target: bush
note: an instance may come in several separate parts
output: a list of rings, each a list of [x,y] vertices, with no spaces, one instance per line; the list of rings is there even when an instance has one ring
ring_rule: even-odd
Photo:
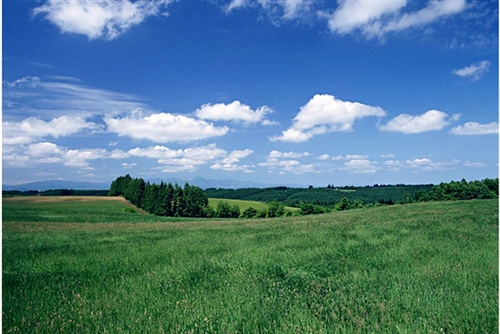
[[[235,205],[231,206],[226,202],[222,201],[217,204],[217,208],[215,214],[216,217],[221,218],[238,218],[240,215],[240,211],[239,206]]]
[[[325,207],[318,205],[307,203],[303,203],[300,205],[300,209],[299,211],[301,215],[318,214],[324,213],[327,211]]]
[[[249,208],[245,209],[241,215],[241,217],[246,218],[253,218],[257,216],[258,215],[258,211],[255,208],[251,207],[247,207]]]
[[[274,202],[270,202],[268,208],[267,213],[267,217],[271,218],[276,217],[280,217],[284,215],[285,213],[285,208],[284,203],[272,201]]]
[[[126,207],[125,210],[126,213],[134,213],[134,214],[138,212],[134,209],[130,207]]]

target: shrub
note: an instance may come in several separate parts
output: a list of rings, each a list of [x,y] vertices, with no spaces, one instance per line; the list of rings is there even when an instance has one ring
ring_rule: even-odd
[[[257,216],[258,215],[258,211],[255,208],[251,207],[247,207],[249,208],[245,209],[241,215],[241,217],[246,218],[253,218]]]

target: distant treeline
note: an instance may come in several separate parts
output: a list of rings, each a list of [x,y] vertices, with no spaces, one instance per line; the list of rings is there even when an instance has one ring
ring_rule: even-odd
[[[210,188],[205,190],[208,197],[258,201],[264,202],[277,201],[281,202],[287,206],[301,207],[305,204],[311,204],[319,206],[343,208],[348,204],[348,206],[360,207],[368,205],[380,205],[403,204],[416,202],[450,200],[484,199],[498,197],[498,178],[467,182],[464,178],[460,181],[454,181],[437,185],[428,184],[424,185],[378,185],[359,187],[352,186],[336,187],[329,185],[325,188],[295,188],[283,187],[261,188],[225,189]]]
[[[11,190],[6,190],[2,191],[3,197],[16,196],[108,196],[108,190],[84,190],[62,189],[50,189],[42,191],[30,190],[25,191]]]
[[[365,204],[394,204],[403,201],[405,197],[414,195],[420,193],[427,193],[434,187],[431,183],[424,185],[377,185],[361,187],[348,186],[344,187],[335,187],[331,186],[320,188],[298,188],[282,187],[262,188],[220,189],[210,188],[205,190],[208,197],[258,201],[263,202],[278,201],[283,203],[287,206],[298,207],[303,203],[325,206],[332,206],[340,202],[345,198],[351,202],[360,201]]]

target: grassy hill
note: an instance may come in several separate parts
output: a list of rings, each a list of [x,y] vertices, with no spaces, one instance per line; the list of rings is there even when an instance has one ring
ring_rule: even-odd
[[[181,220],[127,212],[128,204],[118,199],[70,200],[63,197],[50,201],[34,197],[22,200],[12,198],[3,200],[3,281],[3,331],[11,333],[41,332],[54,333],[79,332],[254,333],[352,333],[356,332],[415,333],[498,333],[498,199],[423,203],[352,210],[312,216],[249,220],[185,219]]]
[[[227,202],[231,206],[235,205],[239,207],[241,212],[251,207],[259,211],[262,210],[267,210],[269,206],[268,203],[265,203],[256,201],[238,200],[234,199],[214,198],[209,198],[209,206],[216,209],[219,202]],[[297,211],[300,209],[293,207],[284,207],[288,210],[293,211]]]

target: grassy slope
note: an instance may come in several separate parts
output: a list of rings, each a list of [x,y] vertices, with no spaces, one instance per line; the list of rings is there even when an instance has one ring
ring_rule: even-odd
[[[258,210],[267,210],[268,206],[268,204],[262,202],[252,201],[239,200],[229,199],[209,198],[209,206],[213,208],[214,209],[216,209],[219,202],[226,202],[230,205],[232,206],[236,205],[240,208],[240,212],[242,212],[246,209],[250,207],[252,207]]]
[[[257,220],[204,220],[167,223],[156,217],[123,213],[123,208],[115,212],[107,203],[72,203],[63,208],[54,203],[44,211],[43,206],[28,211],[29,203],[20,211],[14,202],[3,201],[3,332],[107,332],[240,333],[269,332],[312,333],[358,332],[449,333],[498,332],[498,200],[478,201],[430,203],[347,211],[315,216]],[[44,221],[36,221],[36,210],[43,211]],[[85,216],[90,223],[85,223],[78,215]],[[76,223],[61,223],[65,218]]]
[[[209,199],[209,206],[213,208],[214,210],[217,208],[217,204],[220,202],[226,202],[231,206],[237,205],[240,209],[240,212],[242,212],[246,209],[250,207],[252,207],[258,210],[259,211],[263,210],[267,210],[269,206],[268,203],[265,203],[256,201],[238,200],[232,199],[210,198]],[[293,211],[297,211],[300,209],[293,207],[284,207],[288,210]]]

